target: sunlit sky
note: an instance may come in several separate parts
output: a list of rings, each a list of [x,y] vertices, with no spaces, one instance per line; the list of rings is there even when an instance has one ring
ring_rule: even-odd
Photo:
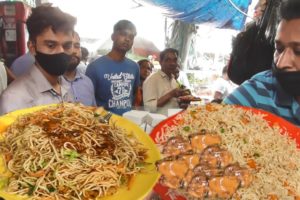
[[[137,28],[138,35],[152,41],[161,51],[164,47],[164,41],[165,37],[164,33],[165,19],[158,8],[147,6],[143,6],[139,7],[134,1],[130,0],[47,0],[62,9],[62,10],[71,14],[77,18],[77,22],[76,29],[82,38],[94,38],[100,40],[88,48],[92,51],[95,51],[104,41],[110,38],[114,24],[119,20],[123,19],[127,19],[133,22]],[[200,26],[198,33],[200,36],[201,45],[199,47],[203,51],[208,50],[209,52],[214,51],[227,52],[231,50],[231,37],[237,33],[231,30],[224,31],[210,27],[205,28]],[[253,9],[258,0],[253,0],[252,4],[249,8],[249,14],[253,14]]]
[[[148,39],[154,42],[159,49],[164,49],[164,23],[165,19],[158,10],[152,7],[137,7],[138,5],[131,0],[48,0],[51,2],[62,9],[62,10],[71,14],[77,18],[77,22],[76,29],[82,38],[96,38],[102,41],[110,38],[113,29],[113,25],[118,21],[122,19],[127,19],[133,22],[137,28],[138,35]]]

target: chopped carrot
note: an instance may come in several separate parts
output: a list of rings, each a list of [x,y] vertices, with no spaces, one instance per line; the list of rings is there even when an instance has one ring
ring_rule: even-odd
[[[125,167],[124,163],[119,163],[121,164],[117,165],[117,171],[120,172],[125,173],[126,168]]]
[[[7,153],[5,153],[4,156],[6,162],[9,162],[13,157],[13,155],[9,152]]]
[[[289,197],[290,196],[294,196],[295,195],[295,191],[293,189],[289,188],[287,188],[288,192]]]
[[[300,196],[298,195],[294,197],[294,200],[300,200]]]
[[[29,176],[36,177],[41,177],[45,175],[46,175],[45,170],[40,170],[36,172],[28,172]]]
[[[293,170],[296,170],[297,169],[297,165],[293,162],[289,162],[288,167]]]
[[[288,195],[291,196],[295,196],[296,194],[295,190],[291,187],[287,181],[285,181],[284,180],[283,185],[288,191]]]
[[[206,104],[205,109],[210,112],[218,110],[211,104]]]
[[[249,119],[244,116],[243,116],[241,120],[243,124],[247,124],[251,121]]]
[[[231,197],[236,200],[241,200],[241,196],[236,193]]]
[[[127,186],[128,190],[130,190],[131,189],[134,182],[134,175],[131,175],[129,178]]]
[[[273,125],[274,128],[280,128],[280,127],[278,123],[279,122],[275,122]]]
[[[250,168],[254,169],[258,168],[257,167],[255,160],[251,159],[250,158],[247,162],[247,164]]]
[[[268,194],[268,200],[279,200],[278,196],[273,194]]]
[[[196,112],[194,111],[190,111],[190,115],[191,115],[193,119],[196,119],[196,115],[195,117]]]
[[[186,122],[183,120],[178,120],[175,122],[179,125],[182,125]]]

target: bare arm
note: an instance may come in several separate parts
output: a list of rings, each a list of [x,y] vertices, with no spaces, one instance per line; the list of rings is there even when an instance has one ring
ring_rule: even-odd
[[[176,88],[172,90],[163,96],[158,99],[157,103],[157,107],[161,107],[163,106],[170,101],[173,97],[177,97],[182,96],[185,90],[177,88]]]
[[[161,107],[163,106],[170,101],[171,98],[175,97],[174,90],[173,90],[169,92],[168,93],[158,99],[157,103],[157,107]]]

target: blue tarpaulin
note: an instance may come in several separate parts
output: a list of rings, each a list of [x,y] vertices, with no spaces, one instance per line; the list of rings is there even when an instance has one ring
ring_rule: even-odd
[[[171,18],[189,23],[201,24],[206,23],[212,24],[218,28],[229,28],[239,30],[243,28],[246,17],[242,12],[247,13],[249,5],[250,5],[252,0],[138,0],[141,4],[146,3],[162,8],[164,15]]]

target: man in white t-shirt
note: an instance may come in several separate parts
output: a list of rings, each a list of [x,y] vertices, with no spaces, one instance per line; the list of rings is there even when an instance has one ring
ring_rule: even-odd
[[[213,95],[213,102],[218,102],[218,103],[222,102],[222,101],[228,94],[232,92],[232,91],[235,87],[233,83],[229,80],[227,73],[228,66],[225,66],[222,71],[222,77],[218,78],[214,84],[213,87],[214,94]]]

